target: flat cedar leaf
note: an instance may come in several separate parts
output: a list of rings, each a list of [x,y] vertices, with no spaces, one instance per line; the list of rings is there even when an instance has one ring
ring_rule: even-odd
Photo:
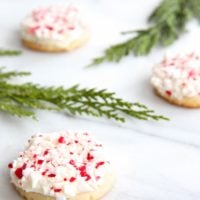
[[[134,30],[123,32],[121,33],[126,34],[134,34],[134,36],[126,41],[118,44],[113,45],[104,50],[103,55],[99,57],[93,59],[89,66],[99,65],[100,64],[107,61],[110,62],[118,62],[122,60],[126,56],[132,53],[136,56],[145,55],[149,54],[152,50],[154,48],[159,45],[163,47],[173,44],[182,34],[185,30],[186,25],[189,20],[193,18],[197,18],[200,22],[200,0],[163,0],[151,14],[148,20],[151,24],[149,28],[142,30]]]
[[[3,49],[2,49],[0,49],[0,56],[16,56],[21,54],[22,52],[18,50]]]
[[[0,100],[0,111],[1,111],[5,112],[14,116],[23,117],[31,117],[35,119],[35,115],[34,112],[26,108],[24,108],[19,105],[14,104],[10,102],[4,103],[6,102],[1,102]]]
[[[126,116],[144,120],[150,120],[148,119],[159,120],[169,120],[166,117],[154,114],[154,112],[143,105],[138,103],[132,103],[116,97],[115,93],[109,92],[105,89],[101,90],[94,88],[81,88],[77,85],[71,87],[67,89],[61,86],[59,87],[44,87],[33,83],[29,83],[17,84],[10,83],[8,79],[3,79],[0,83],[0,111],[6,112],[9,114],[20,117],[35,117],[34,111],[38,109],[41,110],[48,110],[65,111],[73,115],[85,115],[97,117],[106,117],[120,122],[124,122]],[[16,75],[21,73],[19,72],[3,72],[0,69],[0,78],[4,74]]]

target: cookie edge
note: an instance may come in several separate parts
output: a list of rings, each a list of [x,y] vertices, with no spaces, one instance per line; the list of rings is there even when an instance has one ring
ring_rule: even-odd
[[[89,39],[90,37],[90,33],[89,31],[85,31],[83,35],[78,39],[74,40],[64,47],[60,47],[56,45],[56,42],[52,44],[48,43],[37,42],[29,40],[26,39],[22,37],[22,44],[26,47],[33,50],[43,52],[68,52],[79,48],[85,44]]]
[[[67,200],[96,200],[100,199],[104,196],[113,188],[114,184],[116,181],[116,177],[113,167],[110,174],[105,175],[104,180],[105,183],[98,188],[99,189],[92,191],[94,192],[88,192],[77,194],[78,195],[72,198],[68,198]],[[27,200],[56,200],[56,198],[33,192],[27,192],[20,188],[14,185],[15,189],[17,190],[19,194]]]
[[[200,108],[200,97],[186,97],[182,99],[176,99],[172,97],[165,95],[162,94],[158,89],[154,87],[154,90],[157,95],[158,96],[167,101],[171,104],[176,105],[182,107],[189,108],[193,109],[191,108]]]

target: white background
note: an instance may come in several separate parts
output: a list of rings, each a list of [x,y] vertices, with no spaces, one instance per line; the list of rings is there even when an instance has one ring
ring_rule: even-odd
[[[97,119],[85,117],[72,117],[65,114],[37,111],[38,121],[30,119],[19,119],[0,113],[0,200],[17,200],[21,199],[10,184],[9,173],[6,165],[15,158],[20,150],[22,150],[26,141],[32,134],[40,132],[52,132],[58,130],[82,130],[91,132],[104,143],[114,165],[116,169],[118,179],[114,188],[105,198],[106,200],[200,200],[200,194],[200,110],[180,108],[169,104],[155,95],[149,83],[152,68],[155,63],[159,62],[165,53],[179,52],[193,50],[199,51],[200,44],[199,40],[200,30],[196,21],[189,23],[187,28],[189,32],[181,37],[175,44],[164,50],[160,48],[153,51],[149,56],[136,58],[132,56],[125,58],[120,64],[106,63],[98,67],[88,69],[84,68],[94,56],[100,55],[103,49],[111,44],[124,40],[125,36],[119,35],[121,31],[145,27],[147,17],[157,4],[159,0],[142,0],[138,1],[128,0],[83,0],[71,1],[81,7],[86,14],[92,31],[91,40],[83,47],[71,53],[52,54],[35,52],[26,49],[20,44],[19,24],[29,11],[38,6],[67,2],[63,0],[58,1],[52,0],[35,1],[25,0],[0,0],[0,28],[0,46],[14,48],[23,50],[23,55],[16,57],[0,57],[0,65],[5,66],[9,69],[23,70],[32,72],[32,76],[22,80],[31,81],[44,85],[63,85],[67,87],[80,83],[82,87],[89,87],[106,88],[117,93],[118,96],[130,101],[143,103],[156,110],[158,114],[163,114],[171,118],[170,122],[139,121],[131,118],[126,124],[120,124],[103,119]]]

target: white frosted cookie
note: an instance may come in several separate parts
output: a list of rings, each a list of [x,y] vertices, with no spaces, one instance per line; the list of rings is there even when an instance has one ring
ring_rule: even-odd
[[[25,150],[19,154],[18,158],[8,165],[10,169],[11,181],[14,185],[19,193],[28,200],[98,200],[108,192],[112,187],[115,180],[115,176],[111,164],[106,158],[101,144],[97,142],[87,133],[61,132],[56,133],[40,134],[32,137],[28,142],[28,144]]]
[[[73,6],[60,6],[56,6],[42,7],[34,10],[24,19],[21,25],[21,31],[22,41],[25,46],[32,49],[40,51],[53,52],[70,51],[79,47],[83,45],[88,39],[90,34],[88,28],[84,23],[82,19],[81,15],[78,9]]]
[[[165,99],[171,103],[181,106],[191,108],[195,108],[200,107],[200,56],[196,53],[191,53],[189,54],[180,55],[172,57],[166,57],[158,64],[153,68],[153,74],[151,80],[151,82],[156,91],[157,94]]]

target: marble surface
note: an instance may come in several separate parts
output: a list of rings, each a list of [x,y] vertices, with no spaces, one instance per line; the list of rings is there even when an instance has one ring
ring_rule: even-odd
[[[104,199],[111,200],[200,200],[200,109],[192,110],[177,107],[169,104],[155,96],[149,83],[152,67],[155,63],[159,61],[165,53],[172,52],[187,51],[193,49],[199,51],[200,47],[199,39],[200,29],[195,21],[187,25],[189,32],[182,37],[172,46],[166,49],[156,49],[149,56],[136,58],[132,56],[125,58],[120,64],[106,63],[96,68],[86,69],[85,67],[93,57],[99,55],[105,47],[116,42],[124,40],[125,36],[118,34],[123,30],[142,28],[146,26],[145,19],[159,1],[155,0],[139,0],[136,4],[131,0],[99,0],[71,1],[82,7],[86,14],[93,33],[91,39],[87,45],[82,48],[70,53],[52,54],[34,52],[26,49],[21,44],[19,38],[19,25],[24,16],[33,8],[42,5],[58,3],[58,1],[50,0],[22,0],[18,1],[8,0],[0,0],[0,22],[1,26],[0,37],[0,46],[22,49],[24,53],[19,57],[10,58],[6,57],[0,58],[0,65],[11,69],[32,71],[32,76],[23,79],[26,81],[33,81],[45,85],[63,85],[67,87],[79,83],[83,86],[106,88],[117,93],[118,96],[130,101],[139,101],[154,109],[159,113],[171,118],[170,122],[139,121],[135,119],[130,119],[124,124],[120,124],[103,119],[99,119],[79,117],[71,117],[64,114],[37,111],[38,121],[34,121],[30,119],[19,119],[0,113],[0,200],[17,200],[21,199],[10,184],[9,175],[7,165],[23,148],[26,141],[32,134],[39,132],[50,132],[58,130],[85,130],[91,132],[105,144],[108,153],[116,168],[117,180],[115,187]],[[67,1],[60,0],[59,4]]]

